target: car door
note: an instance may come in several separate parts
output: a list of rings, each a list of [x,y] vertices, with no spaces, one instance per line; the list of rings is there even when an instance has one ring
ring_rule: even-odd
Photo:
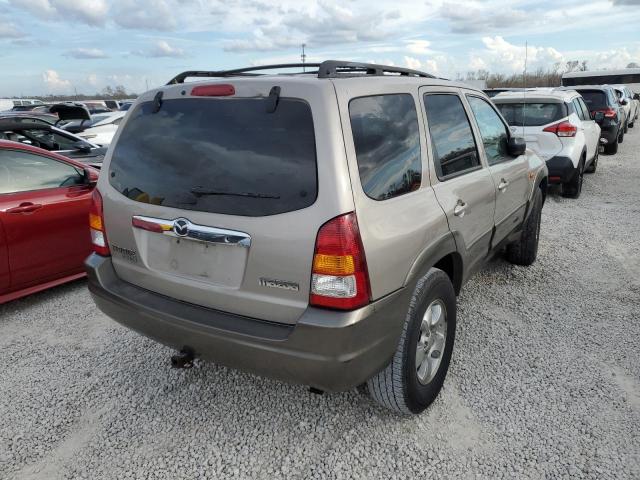
[[[488,100],[474,94],[467,94],[466,98],[470,107],[472,117],[475,121],[476,135],[483,146],[482,150],[494,182],[496,199],[494,220],[495,224],[495,234],[492,244],[496,245],[504,239],[523,222],[526,209],[526,204],[530,187],[528,176],[528,161],[525,155],[514,157],[509,154],[508,150],[509,128]]]
[[[582,97],[577,97],[577,101],[581,108],[584,116],[586,120],[583,121],[583,125],[585,130],[585,134],[587,138],[587,159],[589,160],[593,159],[599,147],[599,141],[601,129],[599,125],[592,119],[587,106]]]
[[[446,214],[450,229],[454,235],[459,250],[465,258],[466,272],[470,272],[488,253],[494,224],[495,188],[490,172],[481,159],[471,126],[458,89],[439,87],[422,87],[420,91],[426,116],[426,121],[433,167],[430,169],[432,185],[437,199]]]
[[[6,238],[2,222],[0,221],[0,297],[4,294],[8,292],[10,284],[10,274],[8,260],[8,250]],[[3,182],[3,175],[4,175],[2,166],[0,164],[0,182]]]
[[[84,185],[82,170],[58,159],[21,150],[0,149],[0,164],[8,168],[8,179],[0,191],[0,221],[4,227],[11,280],[10,290],[17,290],[83,271],[83,261],[90,252],[90,239],[87,219],[93,186]]]

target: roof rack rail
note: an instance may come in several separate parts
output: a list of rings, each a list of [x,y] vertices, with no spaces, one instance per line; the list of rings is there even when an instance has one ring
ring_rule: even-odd
[[[184,83],[187,78],[197,77],[204,78],[219,77],[252,76],[260,75],[257,71],[296,68],[317,68],[317,71],[309,71],[295,72],[299,74],[316,74],[318,78],[338,78],[348,76],[383,76],[387,74],[397,74],[401,76],[410,76],[428,78],[437,78],[432,75],[421,71],[392,66],[355,62],[328,60],[321,63],[298,63],[263,65],[229,70],[209,71],[186,71],[179,74],[170,80],[167,85]]]

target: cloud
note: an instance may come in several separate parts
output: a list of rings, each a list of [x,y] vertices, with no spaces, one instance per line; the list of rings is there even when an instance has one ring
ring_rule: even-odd
[[[53,93],[56,93],[70,90],[72,86],[70,81],[68,80],[61,79],[58,73],[54,70],[46,70],[43,74],[43,80],[48,90]]]
[[[534,22],[536,18],[532,13],[506,6],[497,6],[494,4],[470,2],[445,1],[439,11],[440,16],[448,22],[451,30],[454,33],[465,34],[492,31],[508,28],[527,22]]]
[[[424,40],[410,40],[406,45],[406,50],[412,53],[417,54],[428,54],[432,52],[429,48],[431,42]]]
[[[18,29],[13,23],[4,22],[0,21],[0,39],[16,39],[21,38],[26,36],[26,34]]]
[[[107,54],[103,51],[99,49],[95,48],[76,48],[67,52],[65,55],[66,56],[77,59],[102,59],[109,58]]]
[[[405,65],[409,68],[411,69],[418,70],[420,69],[422,65],[420,61],[420,60],[417,59],[412,57],[406,56],[404,56]]]
[[[136,0],[116,0],[113,5],[112,9],[113,19],[115,23],[122,27],[130,29],[140,29],[166,31],[174,30],[177,26],[176,17],[180,9],[190,8],[187,1],[179,1],[177,5],[171,5],[167,0],[146,0],[143,2]]]
[[[185,51],[183,49],[171,46],[167,41],[163,40],[157,40],[154,44],[150,49],[146,50],[140,50],[133,52],[134,55],[146,57],[153,57],[157,58],[161,57],[182,58],[187,56]]]
[[[476,67],[487,68],[493,71],[507,71],[511,73],[524,71],[526,57],[527,66],[530,71],[540,67],[547,68],[558,62],[563,63],[567,60],[564,55],[556,49],[549,47],[540,47],[529,45],[525,52],[525,46],[512,44],[507,41],[501,36],[483,37],[482,41],[486,49],[479,53],[475,51],[472,55],[472,70]]]
[[[46,20],[59,19],[73,19],[89,25],[95,26],[104,25],[109,8],[105,0],[9,0],[10,4],[17,8],[25,10],[36,17]]]

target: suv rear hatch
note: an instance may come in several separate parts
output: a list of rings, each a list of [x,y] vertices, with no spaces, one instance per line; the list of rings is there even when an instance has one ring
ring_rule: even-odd
[[[566,106],[562,101],[533,100],[512,99],[496,101],[497,106],[509,124],[512,132],[517,136],[521,136],[526,140],[527,146],[533,150],[541,159],[546,161],[561,152],[563,145],[560,139],[556,134],[543,131],[550,125],[555,124],[566,118],[568,114]]]
[[[311,82],[305,87],[285,79],[234,80],[232,88],[222,96],[193,97],[190,83],[167,88],[159,101],[150,93],[133,109],[115,138],[107,172],[109,187],[100,186],[104,199],[106,231],[116,273],[124,280],[144,288],[179,300],[245,316],[286,323],[294,323],[308,306],[310,275],[317,231],[328,219],[353,209],[353,197],[342,195],[348,176],[341,135],[318,136],[323,132],[335,131],[327,123],[331,117],[338,119],[335,95],[329,82]],[[268,98],[272,86],[282,87],[282,94],[277,100]],[[225,90],[204,88],[205,95]]]

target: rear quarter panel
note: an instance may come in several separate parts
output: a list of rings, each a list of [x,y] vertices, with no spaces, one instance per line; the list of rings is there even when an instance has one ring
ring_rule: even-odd
[[[430,154],[426,140],[417,83],[398,80],[391,85],[388,80],[371,78],[365,82],[347,79],[335,81],[338,100],[354,201],[367,261],[373,299],[380,298],[404,286],[415,266],[430,247],[444,238],[451,236],[443,210],[437,201],[429,180],[430,164]],[[420,132],[420,144],[422,163],[422,181],[418,190],[388,200],[376,201],[366,195],[361,184],[349,113],[349,101],[357,97],[394,93],[411,94],[414,99]]]

